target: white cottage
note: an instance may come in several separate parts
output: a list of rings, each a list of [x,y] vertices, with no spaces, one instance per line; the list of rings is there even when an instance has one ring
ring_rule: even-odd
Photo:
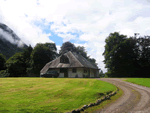
[[[55,70],[59,72],[59,77],[67,77],[72,78],[70,77],[74,78],[77,77],[81,78],[86,77],[99,77],[99,70],[97,66],[97,65],[94,64],[90,62],[81,55],[74,52],[68,51],[70,52],[68,52],[64,54],[52,61],[48,63],[44,66],[40,72],[40,74],[46,73],[46,72],[51,70]]]

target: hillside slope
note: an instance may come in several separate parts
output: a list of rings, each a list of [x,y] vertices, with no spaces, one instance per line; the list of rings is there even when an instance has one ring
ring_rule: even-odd
[[[24,49],[28,47],[25,43],[23,43],[21,39],[13,32],[14,31],[10,29],[7,25],[0,23],[0,53],[4,54],[5,55],[7,59],[13,55],[17,52],[22,52],[23,50]]]

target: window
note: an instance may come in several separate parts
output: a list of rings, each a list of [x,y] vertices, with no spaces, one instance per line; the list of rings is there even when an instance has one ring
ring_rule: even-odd
[[[75,69],[74,67],[72,70],[72,73],[76,73],[77,71],[76,67]]]
[[[67,56],[63,55],[62,55],[60,59],[60,63],[69,63],[69,60]]]
[[[84,69],[84,73],[87,73],[87,71],[88,70]]]

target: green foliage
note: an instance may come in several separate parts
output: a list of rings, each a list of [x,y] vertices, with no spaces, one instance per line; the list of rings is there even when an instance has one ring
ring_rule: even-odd
[[[137,39],[134,37],[127,38],[125,35],[121,35],[118,32],[112,33],[106,38],[105,43],[106,41],[105,50],[103,54],[105,59],[104,62],[107,65],[104,67],[108,69],[106,74],[110,77],[145,77],[148,75],[141,76],[140,73],[149,73],[150,63],[150,36],[141,37]]]
[[[8,76],[13,77],[18,77],[22,75],[26,74],[26,64],[25,64],[23,56],[21,52],[19,53],[14,53],[16,54],[11,57],[6,61],[6,65],[8,73],[10,73],[10,75]]]
[[[30,56],[33,49],[30,44],[29,47],[25,49],[24,50],[22,54],[23,56],[23,58],[28,68],[29,65],[30,57]]]
[[[45,43],[44,45],[50,49],[51,50],[57,52],[56,44],[54,43]]]
[[[60,56],[61,55],[69,51],[75,52],[76,50],[76,49],[75,45],[68,41],[68,42],[63,43],[59,52]]]
[[[40,73],[40,71],[45,65],[47,63],[56,58],[56,52],[53,51],[48,47],[44,44],[38,43],[34,48],[32,51],[30,58],[31,56],[30,64],[30,68],[27,69],[28,74],[29,73],[32,73],[37,74],[38,77]]]
[[[6,57],[2,54],[0,52],[0,70],[4,70],[5,69]]]
[[[0,73],[0,77],[6,77],[7,76],[7,72],[6,71],[8,70],[1,70]]]
[[[87,52],[84,46],[78,46],[77,45],[76,50],[77,53],[82,55],[83,57],[87,59],[88,57],[87,56]]]
[[[106,44],[105,46],[105,50],[103,54],[105,58],[104,63],[107,65],[104,67],[108,68],[108,73],[106,74],[110,77],[127,77],[134,76],[134,72],[136,71],[136,67],[134,66],[136,62],[137,53],[134,49],[136,45],[136,44],[131,38],[127,38],[125,35],[121,35],[117,32],[113,33],[112,32],[106,40],[105,39]]]
[[[149,73],[150,65],[150,36],[143,36],[145,37],[141,37],[137,39],[136,40],[137,48],[136,48],[138,52],[138,55],[137,60],[138,60],[137,64],[136,68],[137,66],[137,73],[135,73],[139,76],[137,77],[145,77],[143,76],[147,77],[150,77],[150,76],[146,75],[142,76],[140,76],[140,72],[141,73],[145,72],[143,73]]]

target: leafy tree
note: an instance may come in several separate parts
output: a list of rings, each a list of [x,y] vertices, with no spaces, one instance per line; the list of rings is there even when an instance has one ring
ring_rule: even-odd
[[[47,47],[55,53],[54,56],[57,57],[59,56],[57,52],[57,48],[55,43],[46,43],[43,45]]]
[[[22,53],[20,52],[21,53],[16,53],[6,61],[7,72],[11,75],[8,76],[13,77],[19,77],[25,74],[26,72],[26,67],[23,57]]]
[[[30,44],[29,47],[25,49],[24,50],[22,54],[23,56],[24,61],[26,65],[26,69],[27,68],[31,65],[29,64],[30,58],[30,56],[33,49]]]
[[[33,51],[32,49],[30,64],[30,68],[27,69],[27,72],[30,73],[37,74],[38,77],[40,73],[40,71],[45,65],[47,63],[51,61],[56,58],[56,52],[53,51],[48,47],[43,44],[39,43],[34,47]]]
[[[5,68],[6,57],[2,54],[0,52],[0,70],[4,70]]]
[[[77,46],[76,49],[77,53],[80,54],[87,59],[88,58],[87,55],[87,51],[86,51],[84,46]]]
[[[63,43],[59,52],[60,56],[61,55],[69,51],[75,52],[76,50],[76,49],[75,45],[68,41],[68,42]]]
[[[51,50],[55,52],[57,52],[56,44],[54,43],[45,43],[44,45],[50,49]]]
[[[136,64],[138,54],[137,53],[135,49],[136,45],[135,41],[130,38],[126,38],[128,37],[125,35],[121,35],[117,32],[113,32],[115,33],[111,33],[107,39],[105,40],[106,44],[105,46],[105,50],[103,54],[105,58],[104,63],[107,65],[105,66],[108,70],[108,72],[106,74],[110,77],[130,77],[134,76],[134,72],[135,73],[137,69],[134,65]]]
[[[148,77],[146,73],[149,73],[150,63],[150,36],[143,36],[145,37],[141,37],[137,39],[136,38],[136,43],[137,47],[136,48],[138,51],[137,65],[138,69],[136,75],[138,75],[138,77]],[[144,71],[145,75],[142,76],[138,73],[143,73]]]

